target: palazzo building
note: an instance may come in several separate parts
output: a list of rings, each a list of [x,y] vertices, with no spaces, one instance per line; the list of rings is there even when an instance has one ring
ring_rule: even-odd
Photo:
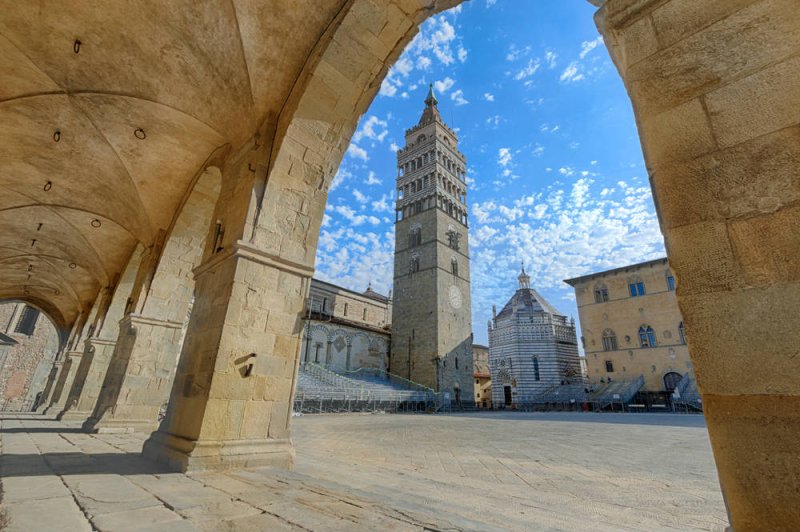
[[[563,315],[530,286],[530,277],[523,268],[518,278],[519,284],[518,289],[498,314],[493,307],[493,316],[488,327],[492,401],[495,407],[503,405],[509,406],[530,401],[538,395],[560,384],[582,378],[574,320]]]
[[[677,303],[675,278],[666,257],[566,280],[575,290],[589,380],[595,383],[609,380],[631,380],[643,374],[645,381],[643,390],[651,392],[671,392],[684,374],[692,370],[686,339],[683,320]]]
[[[466,159],[457,147],[457,134],[443,122],[431,87],[425,100],[425,108],[418,123],[405,132],[405,146],[396,152],[398,166],[395,241],[392,361],[392,371],[401,376],[452,396],[456,403],[472,402],[474,398],[472,352],[472,336],[467,202]]]

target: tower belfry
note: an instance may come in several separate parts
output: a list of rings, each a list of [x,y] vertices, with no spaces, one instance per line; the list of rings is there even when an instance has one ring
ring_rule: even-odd
[[[411,380],[449,394],[452,401],[473,402],[470,276],[466,171],[466,159],[457,147],[459,137],[443,121],[438,109],[438,101],[431,86],[424,102],[425,106],[418,123],[405,132],[405,146],[397,152],[398,169],[396,214],[393,319],[391,371]]]

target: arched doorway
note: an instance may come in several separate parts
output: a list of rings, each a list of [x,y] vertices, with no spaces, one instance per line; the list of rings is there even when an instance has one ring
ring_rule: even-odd
[[[683,376],[676,372],[667,372],[663,377],[664,387],[666,391],[670,392],[674,391],[677,385],[680,381]]]

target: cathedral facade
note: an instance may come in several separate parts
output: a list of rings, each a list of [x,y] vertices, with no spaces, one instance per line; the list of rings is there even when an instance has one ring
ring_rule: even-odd
[[[492,386],[492,402],[495,408],[528,402],[549,389],[582,376],[574,321],[563,315],[530,286],[530,277],[523,268],[518,278],[519,284],[518,289],[498,314],[493,307],[493,317],[488,324],[489,350],[489,362]]]
[[[417,125],[406,131],[404,147],[397,152],[398,174],[395,234],[394,289],[392,320],[391,372],[449,395],[457,403],[473,402],[474,398],[472,371],[472,337],[467,203],[466,162],[464,155],[457,149],[458,141],[456,133],[444,123],[437,107],[438,102],[431,88],[425,101],[425,108]]]

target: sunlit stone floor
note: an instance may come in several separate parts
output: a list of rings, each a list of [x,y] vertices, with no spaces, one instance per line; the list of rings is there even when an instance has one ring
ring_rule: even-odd
[[[297,458],[294,472],[270,469],[185,475],[168,472],[138,456],[145,435],[90,435],[79,432],[78,424],[56,422],[40,416],[0,415],[0,472],[4,491],[2,505],[10,531],[133,530],[501,530],[724,530],[727,521],[702,416],[655,414],[516,414],[485,413],[458,415],[378,415],[306,416],[292,419]]]

